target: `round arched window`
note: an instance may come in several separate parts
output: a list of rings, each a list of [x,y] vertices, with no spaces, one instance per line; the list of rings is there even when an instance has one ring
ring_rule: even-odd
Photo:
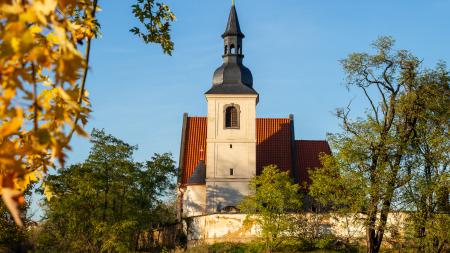
[[[225,113],[225,127],[228,128],[239,128],[239,116],[238,109],[234,106],[230,106],[226,108]]]

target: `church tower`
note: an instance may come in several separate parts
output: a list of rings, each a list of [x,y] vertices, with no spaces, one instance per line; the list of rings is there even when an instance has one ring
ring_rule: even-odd
[[[233,2],[225,31],[222,36],[224,42],[223,47],[223,63],[214,73],[212,86],[205,94],[207,102],[207,117],[199,116],[189,116],[185,112],[183,120],[180,156],[179,198],[178,213],[179,217],[196,217],[219,213],[233,213],[238,205],[242,198],[250,194],[249,183],[253,177],[260,174],[265,166],[276,165],[279,169],[289,172],[295,181],[304,184],[309,184],[308,169],[321,167],[320,153],[332,154],[327,142],[323,140],[296,140],[294,130],[294,119],[292,115],[287,118],[256,118],[256,109],[259,99],[259,95],[253,87],[253,79],[251,71],[243,65],[244,53],[243,41],[245,37],[241,30],[235,6]],[[196,241],[201,234],[205,238],[211,235],[215,238],[228,229],[210,230],[211,226],[206,228],[193,237]],[[205,222],[197,224],[200,228],[209,224]]]
[[[241,31],[235,6],[233,3],[225,31],[222,37],[224,41],[223,63],[215,72],[213,78],[213,85],[205,94],[208,106],[207,124],[206,155],[206,213],[212,213],[219,212],[225,208],[235,208],[242,198],[249,193],[249,180],[256,175],[256,106],[258,102],[259,95],[253,88],[253,79],[250,70],[243,65],[243,40],[245,36]]]

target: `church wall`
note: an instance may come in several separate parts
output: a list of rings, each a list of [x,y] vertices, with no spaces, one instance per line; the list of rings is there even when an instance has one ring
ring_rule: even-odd
[[[246,214],[215,214],[195,217],[187,224],[188,245],[192,246],[198,244],[206,243],[211,244],[219,242],[242,242],[249,241],[257,237],[260,232],[257,226],[253,225],[247,226],[243,226]]]
[[[247,214],[213,214],[195,217],[186,224],[187,228],[188,242],[190,246],[203,243],[210,244],[221,242],[247,242],[257,238],[261,235],[261,228],[255,223],[244,223]],[[355,241],[363,242],[365,235],[365,228],[363,222],[362,215],[356,215],[340,216],[333,214],[319,214],[308,213],[303,215],[307,222],[305,225],[305,230],[313,226],[324,234],[332,234],[340,238]],[[408,217],[408,213],[393,212],[388,215],[387,228],[384,243],[390,241],[394,243],[404,236],[406,223]]]
[[[186,217],[202,215],[205,213],[206,201],[206,186],[204,185],[191,185],[186,187],[186,190],[183,196],[183,216]]]

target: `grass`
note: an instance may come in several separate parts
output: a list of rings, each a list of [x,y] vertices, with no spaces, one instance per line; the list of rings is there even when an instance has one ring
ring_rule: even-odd
[[[258,242],[252,242],[250,243],[218,243],[211,245],[201,245],[187,249],[184,253],[255,253],[266,252],[264,243]],[[295,243],[288,243],[284,244],[277,248],[274,252],[285,253],[307,252],[322,253],[328,253],[351,252],[361,252],[356,247],[345,245],[346,246],[338,245],[333,245],[337,248],[318,249],[317,246],[310,244],[306,245],[302,242]]]

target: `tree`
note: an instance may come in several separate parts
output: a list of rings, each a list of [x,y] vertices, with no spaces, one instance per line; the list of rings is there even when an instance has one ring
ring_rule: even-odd
[[[424,252],[442,252],[449,250],[448,245],[450,241],[450,226],[449,187],[450,175],[448,169],[450,162],[450,137],[449,133],[450,121],[450,88],[449,83],[450,77],[444,64],[439,64],[437,70],[428,72],[423,77],[429,85],[426,91],[429,95],[426,102],[429,105],[419,118],[416,129],[416,137],[410,148],[407,164],[408,173],[411,178],[400,193],[406,209],[412,210],[410,219],[413,232],[413,237],[419,251]]]
[[[418,138],[419,123],[422,117],[427,117],[425,111],[432,108],[431,103],[433,96],[430,90],[434,86],[448,85],[448,75],[444,65],[440,64],[436,69],[431,70],[423,69],[421,61],[406,50],[393,50],[394,40],[390,37],[381,37],[373,43],[376,53],[372,55],[367,53],[352,53],[346,59],[342,60],[343,67],[347,74],[348,88],[358,87],[367,100],[368,106],[365,116],[353,120],[349,118],[350,108],[337,110],[337,115],[342,121],[343,132],[331,135],[329,139],[334,151],[332,156],[323,156],[322,160],[324,167],[313,172],[311,176],[313,183],[309,192],[322,204],[332,204],[335,210],[343,210],[364,214],[364,221],[366,228],[366,239],[368,252],[379,252],[385,231],[389,213],[393,210],[395,204],[399,204],[399,193],[411,180],[410,160],[411,148]]]
[[[139,240],[153,229],[157,227],[173,221],[174,215],[170,208],[162,202],[175,190],[175,183],[176,171],[173,160],[170,154],[155,154],[152,159],[144,163],[134,162],[132,157],[134,152],[137,148],[99,130],[93,130],[92,135],[92,146],[88,159],[82,163],[73,165],[55,175],[48,176],[47,183],[53,195],[47,202],[47,207],[42,231],[37,242],[37,248],[43,252],[129,252],[136,251],[140,247]]]
[[[255,221],[261,228],[262,234],[266,241],[266,247],[271,252],[290,236],[286,233],[295,225],[296,217],[291,213],[295,213],[300,210],[302,203],[301,195],[299,193],[300,186],[294,183],[288,172],[279,171],[276,166],[272,165],[264,168],[262,174],[253,178],[250,183],[250,189],[252,193],[244,198],[240,204],[239,207],[242,212],[247,213],[246,222],[250,222]]]
[[[55,167],[54,159],[63,165],[66,158],[66,153],[70,148],[70,140],[75,132],[83,137],[87,135],[83,129],[87,122],[90,111],[90,106],[86,86],[91,46],[91,42],[100,32],[100,25],[96,17],[98,6],[98,0],[8,0],[0,2],[0,193],[5,204],[18,225],[22,224],[17,206],[23,201],[22,193],[30,182],[43,179],[49,167]],[[134,14],[144,27],[143,32],[136,27],[130,30],[142,38],[145,43],[159,43],[166,54],[171,54],[173,47],[169,32],[171,23],[175,18],[168,6],[156,0],[137,0],[136,4],[132,6]]]

